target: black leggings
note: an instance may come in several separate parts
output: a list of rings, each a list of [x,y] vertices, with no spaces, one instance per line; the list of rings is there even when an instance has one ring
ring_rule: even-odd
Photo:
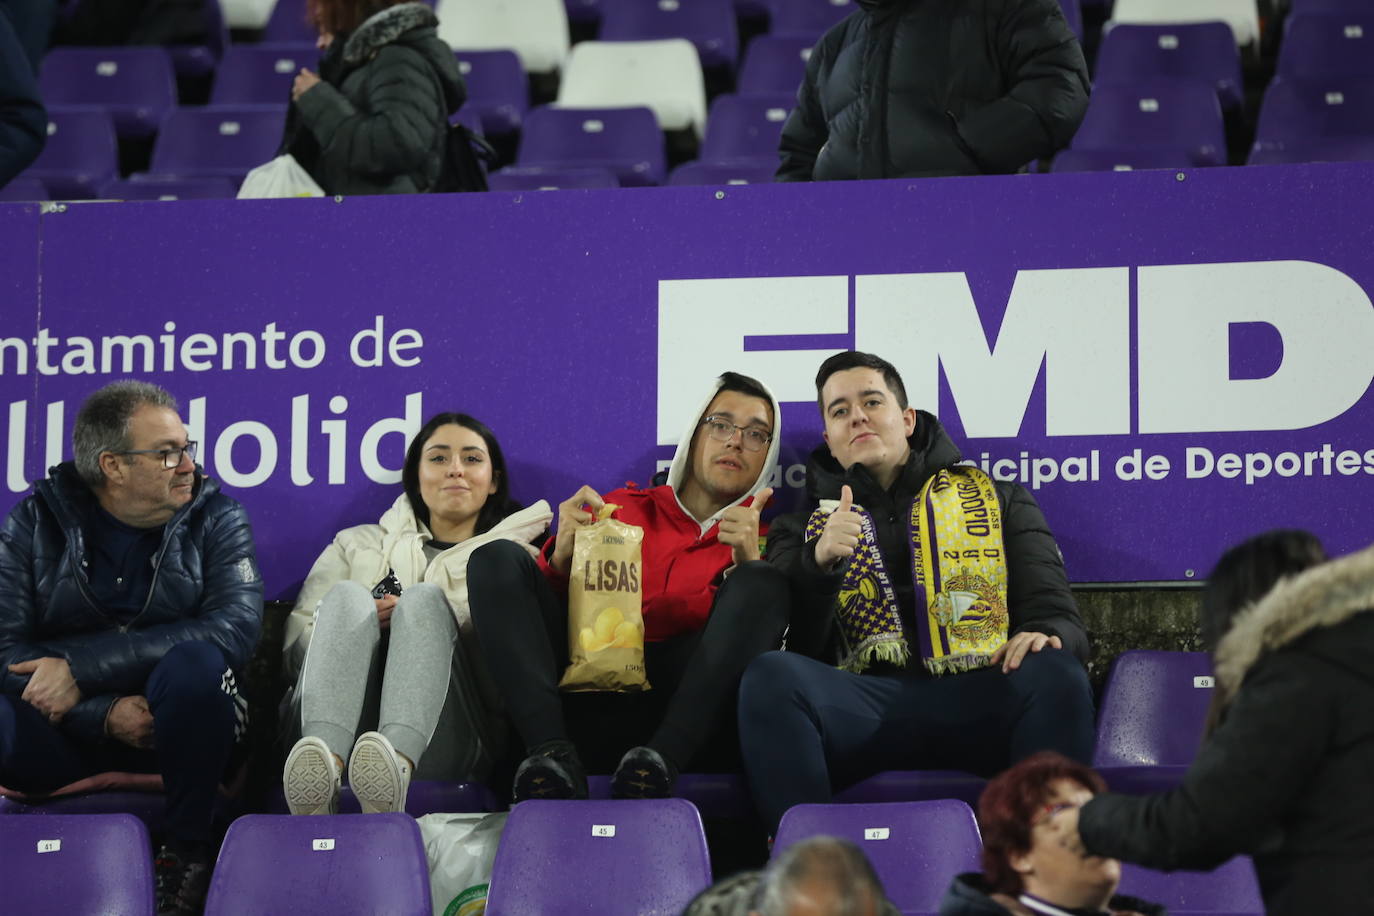
[[[752,659],[778,646],[787,621],[788,596],[786,579],[762,560],[737,566],[717,592],[706,627],[701,631],[645,644],[646,673],[652,689],[644,693],[560,693],[556,684],[569,661],[567,609],[523,546],[503,539],[478,548],[468,561],[468,590],[471,615],[485,661],[515,727],[528,749],[553,739],[573,739],[590,772],[610,771],[627,748],[644,743],[685,769],[736,768],[738,759],[734,706],[741,674]]]

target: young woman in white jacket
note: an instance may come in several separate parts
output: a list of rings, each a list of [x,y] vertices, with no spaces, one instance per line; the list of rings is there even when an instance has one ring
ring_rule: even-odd
[[[287,625],[284,660],[288,675],[298,677],[287,720],[288,737],[298,737],[287,758],[282,781],[292,814],[336,813],[345,759],[350,783],[364,813],[403,810],[412,772],[420,779],[461,780],[480,778],[495,749],[479,700],[485,692],[474,677],[470,616],[467,595],[467,560],[474,548],[498,539],[517,541],[533,554],[553,515],[544,500],[522,510],[512,499],[504,457],[495,436],[484,424],[465,414],[443,412],[427,421],[407,450],[402,477],[404,491],[378,523],[343,529],[314,563]]]

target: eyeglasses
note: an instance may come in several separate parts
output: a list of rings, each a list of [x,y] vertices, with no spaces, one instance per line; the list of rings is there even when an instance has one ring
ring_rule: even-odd
[[[741,445],[744,450],[755,452],[764,450],[772,438],[771,434],[755,427],[744,427],[736,425],[723,418],[713,415],[703,419],[700,425],[705,426],[711,438],[721,442],[729,442],[737,430],[741,433]]]
[[[180,466],[184,455],[189,457],[194,462],[197,453],[198,443],[194,441],[188,441],[184,447],[168,449],[125,450],[114,454],[131,455],[143,454],[159,456],[164,469],[174,469]]]

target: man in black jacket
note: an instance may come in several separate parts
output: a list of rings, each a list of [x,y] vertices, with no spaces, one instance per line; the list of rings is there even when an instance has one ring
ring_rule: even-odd
[[[745,673],[740,692],[741,746],[754,797],[770,829],[792,804],[828,802],[833,786],[844,786],[886,769],[956,769],[990,774],[1038,750],[1050,748],[1086,763],[1093,741],[1093,702],[1083,663],[1089,647],[1056,544],[1035,501],[1023,487],[958,466],[959,452],[933,415],[908,407],[904,386],[894,367],[877,356],[850,351],[826,359],[816,378],[827,443],[812,453],[807,479],[812,510],[775,519],[768,536],[768,556],[793,582],[793,613],[785,651],[760,656]]]
[[[125,380],[98,390],[82,406],[73,431],[74,462],[58,465],[10,514],[0,532],[0,785],[25,792],[46,793],[104,771],[160,772],[167,794],[166,841],[157,858],[158,912],[198,912],[208,886],[215,789],[227,766],[245,708],[234,683],[253,651],[261,626],[263,586],[244,509],[200,473],[175,401],[161,387]]]
[[[1011,173],[1068,145],[1086,112],[1090,80],[1082,51],[1055,0],[857,0],[860,8],[825,34],[811,53],[796,105],[783,130],[777,181],[796,181]]]

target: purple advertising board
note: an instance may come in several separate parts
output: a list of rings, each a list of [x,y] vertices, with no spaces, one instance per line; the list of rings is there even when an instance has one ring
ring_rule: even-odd
[[[4,298],[0,377],[7,448],[0,511],[8,511],[50,463],[70,455],[70,425],[83,396],[115,377],[147,377],[177,395],[206,469],[249,509],[271,598],[291,598],[317,555],[339,528],[375,520],[396,496],[404,444],[432,412],[462,410],[487,422],[503,442],[517,499],[559,502],[585,483],[601,490],[653,478],[716,374],[729,368],[762,378],[783,401],[780,507],[799,503],[807,454],[822,441],[812,377],[825,355],[850,346],[882,354],[902,370],[913,405],[936,413],[971,461],[1027,484],[1044,508],[1075,581],[1183,581],[1202,577],[1229,543],[1275,525],[1311,528],[1338,554],[1374,540],[1364,515],[1374,490],[1374,210],[1365,202],[1374,164],[820,184],[274,201],[84,204],[41,215],[35,206],[0,206],[0,285]]]

